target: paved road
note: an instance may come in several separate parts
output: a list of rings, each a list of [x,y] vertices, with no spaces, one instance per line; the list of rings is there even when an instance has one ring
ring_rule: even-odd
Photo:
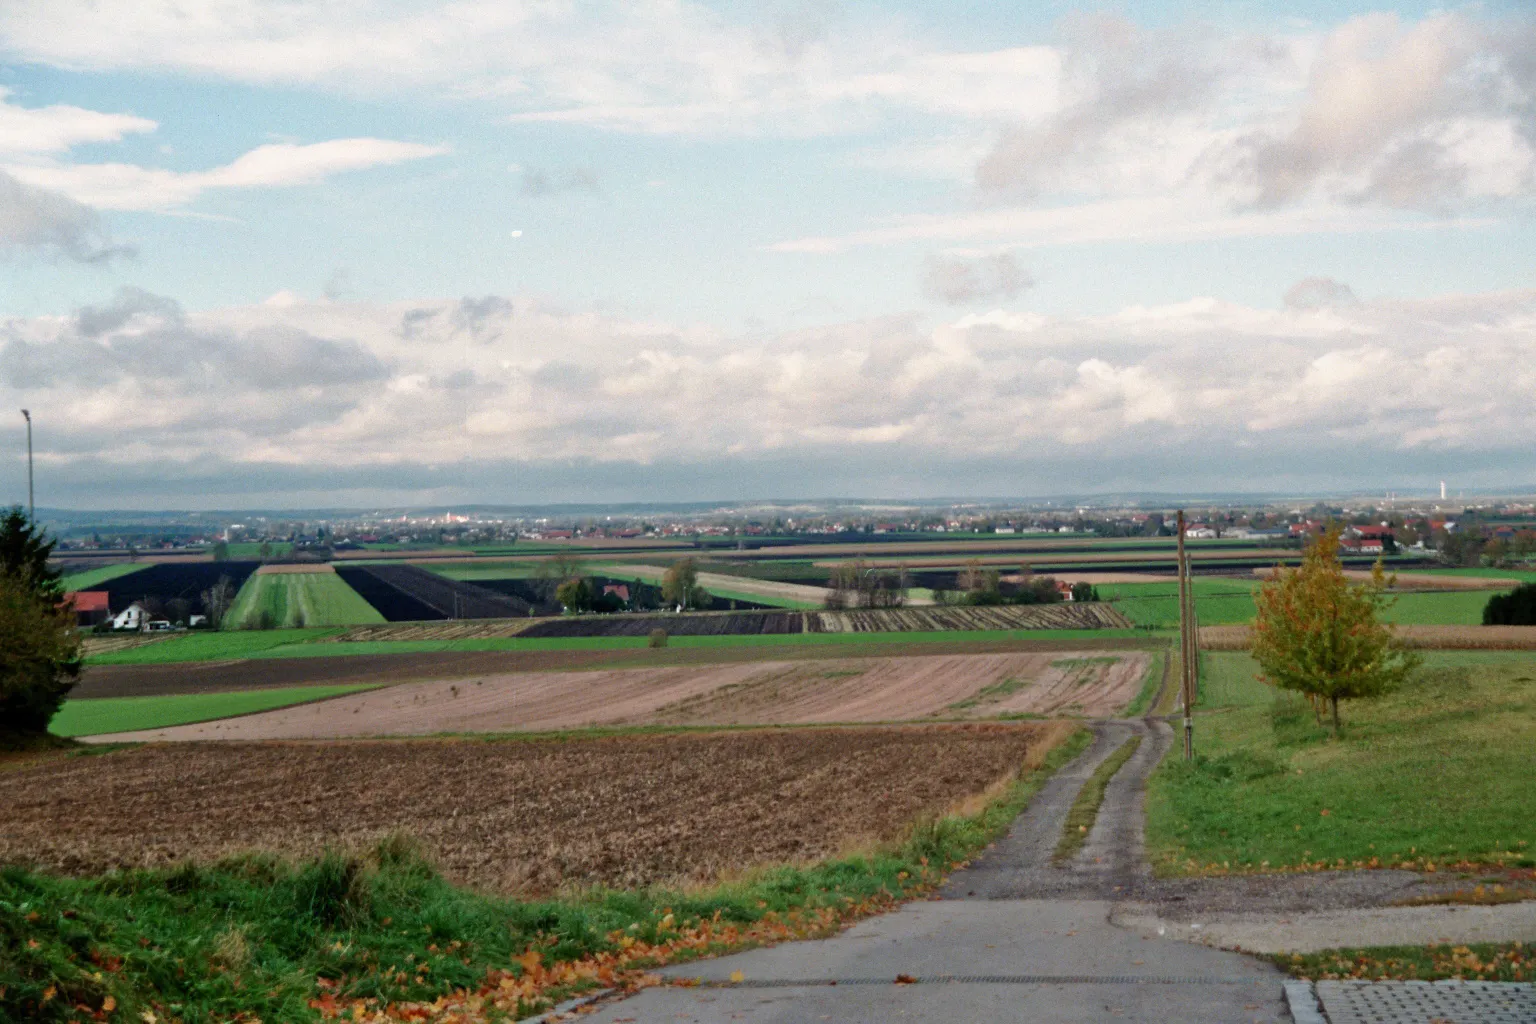
[[[701,988],[658,987],[604,1007],[587,1020],[609,1022],[802,1022],[806,1021],[877,1022],[896,1020],[1079,1022],[1095,1021],[1270,1022],[1284,1021],[1281,975],[1261,960],[1126,930],[1109,922],[1114,899],[1148,882],[1141,854],[1140,808],[1142,783],[1172,737],[1165,724],[1140,722],[1102,723],[1092,746],[1046,784],[1003,839],[971,868],[955,874],[938,899],[908,905],[894,913],[869,920],[830,940],[793,943],[666,970],[671,977],[705,979]],[[1102,814],[1079,857],[1067,868],[1051,867],[1050,857],[1073,797],[1094,768],[1135,731],[1145,736],[1141,749],[1112,784]],[[898,974],[917,979],[915,984],[897,984]],[[744,982],[729,982],[739,970]]]
[[[1144,856],[1143,798],[1146,779],[1175,739],[1167,722],[1148,719],[1096,722],[1094,743],[1044,785],[1006,835],[966,870],[955,873],[934,900],[914,903],[827,940],[793,943],[662,971],[671,978],[704,980],[697,988],[661,987],[603,1007],[586,1020],[605,1022],[763,1022],[927,1020],[1059,1024],[1094,1021],[1287,1022],[1282,974],[1263,960],[1201,944],[1206,931],[1241,937],[1243,948],[1265,945],[1253,937],[1289,927],[1285,948],[1321,948],[1343,920],[1364,930],[1350,939],[1368,945],[1400,940],[1403,927],[1453,931],[1460,942],[1491,928],[1489,937],[1531,937],[1531,905],[1489,908],[1385,908],[1404,899],[1459,885],[1457,880],[1389,870],[1159,880],[1152,877]],[[1110,783],[1094,827],[1076,859],[1062,867],[1051,859],[1073,799],[1097,766],[1136,733],[1144,737],[1138,751]]]

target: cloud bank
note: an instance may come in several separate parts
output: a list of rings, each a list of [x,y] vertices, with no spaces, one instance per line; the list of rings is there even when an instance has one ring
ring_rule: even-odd
[[[1080,491],[1121,484],[1272,490],[1281,482],[1315,485],[1362,471],[1379,480],[1479,466],[1481,472],[1536,473],[1526,439],[1536,433],[1536,291],[1403,302],[1308,303],[1273,312],[1206,299],[1097,317],[1058,318],[998,311],[931,326],[908,314],[746,340],[705,328],[634,321],[500,297],[390,304],[293,301],[191,313],[167,298],[129,289],[67,317],[13,319],[0,328],[0,396],[33,409],[43,428],[39,471],[87,505],[110,490],[157,484],[165,492],[248,486],[294,494],[329,478],[337,494],[494,498],[665,497],[685,482],[689,494],[846,493],[855,485],[998,491]]]

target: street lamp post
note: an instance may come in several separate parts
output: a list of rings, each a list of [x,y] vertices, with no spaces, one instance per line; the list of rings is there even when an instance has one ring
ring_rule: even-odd
[[[28,478],[29,522],[35,522],[35,509],[33,481],[32,423],[29,410],[23,408],[21,412],[26,420],[27,430]]]

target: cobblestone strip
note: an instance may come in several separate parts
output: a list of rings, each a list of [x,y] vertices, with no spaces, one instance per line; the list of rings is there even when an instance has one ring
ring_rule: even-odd
[[[1321,981],[1316,984],[1316,991],[1329,1024],[1429,1024],[1443,1021],[1458,1024],[1530,1024],[1536,1020],[1536,987],[1531,984],[1468,981],[1408,982]]]

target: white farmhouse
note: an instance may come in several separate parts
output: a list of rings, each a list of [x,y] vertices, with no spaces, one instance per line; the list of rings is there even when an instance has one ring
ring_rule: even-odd
[[[111,620],[111,629],[116,630],[126,630],[135,631],[144,629],[151,616],[139,602],[135,602]]]

